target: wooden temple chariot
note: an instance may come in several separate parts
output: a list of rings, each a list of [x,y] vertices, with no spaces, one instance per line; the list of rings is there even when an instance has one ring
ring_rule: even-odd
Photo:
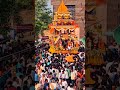
[[[55,12],[54,18],[52,22],[49,26],[49,31],[51,35],[49,37],[50,50],[48,50],[52,53],[65,53],[76,54],[78,53],[79,45],[79,38],[76,34],[75,31],[77,27],[78,29],[78,26],[72,18],[72,15],[71,17],[69,10],[68,12],[68,8],[65,5],[63,0],[62,1],[59,7],[58,8],[57,12]]]

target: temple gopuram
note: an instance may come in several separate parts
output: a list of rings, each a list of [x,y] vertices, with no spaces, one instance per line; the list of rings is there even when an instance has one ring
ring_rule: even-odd
[[[65,54],[67,53],[72,54],[76,54],[78,53],[79,45],[79,41],[80,29],[76,23],[75,24],[75,20],[73,20],[71,14],[68,9],[65,5],[63,0],[62,1],[58,8],[57,12],[55,12],[53,21],[52,22],[49,26],[49,34],[46,36],[49,36],[49,41],[50,47],[49,51],[52,53],[60,53]]]

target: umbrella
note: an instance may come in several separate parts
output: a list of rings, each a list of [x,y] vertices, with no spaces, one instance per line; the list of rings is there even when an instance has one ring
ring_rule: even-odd
[[[66,56],[65,60],[67,60],[67,62],[74,62],[73,56],[75,55],[69,55],[71,56]]]
[[[116,42],[116,43],[120,45],[120,26],[118,26],[115,30],[113,36]]]

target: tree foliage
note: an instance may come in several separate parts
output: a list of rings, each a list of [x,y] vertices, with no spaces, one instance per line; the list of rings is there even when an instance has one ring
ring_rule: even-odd
[[[0,0],[0,34],[6,34],[10,26],[9,27],[10,21],[10,20],[14,21],[12,22],[18,24],[22,23],[22,17],[20,17],[19,12],[24,9],[30,9],[34,8],[33,5],[33,0]]]
[[[0,24],[5,25],[9,23],[11,18],[13,19],[15,23],[19,23],[23,20],[22,19],[19,15],[19,12],[24,9],[32,9],[33,7],[33,3],[32,5],[33,0],[0,0],[0,12],[1,10],[0,15]]]
[[[52,19],[51,15],[51,11],[48,7],[47,9],[47,0],[36,0],[35,5],[35,31],[37,35],[40,34],[44,35],[43,34],[43,31],[47,29],[48,28],[48,24],[51,23]]]

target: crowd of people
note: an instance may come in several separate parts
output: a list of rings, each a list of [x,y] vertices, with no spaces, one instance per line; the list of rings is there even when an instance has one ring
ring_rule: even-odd
[[[17,54],[15,53],[19,54],[17,53],[28,49],[32,50],[34,47],[33,48],[34,43],[26,41],[22,42],[18,41],[18,42],[11,41],[13,42],[8,42],[8,44],[4,43],[2,43],[0,44],[1,46],[2,52],[0,52],[1,53],[0,56],[1,56],[0,61],[1,62],[0,66],[3,67],[7,66],[2,63],[5,63],[10,62],[11,58],[12,58],[12,54]],[[5,72],[6,70],[2,70],[2,68],[1,69],[0,71],[2,72],[3,71]],[[7,59],[9,60],[4,60]],[[9,59],[10,57],[10,61]],[[19,55],[18,54],[18,56],[19,56]],[[0,76],[1,76],[1,75],[0,74]]]
[[[97,38],[93,38],[93,36],[88,36],[87,39],[88,40],[87,44],[89,44],[87,48],[86,49],[86,50],[91,51],[95,51],[95,50],[100,53],[98,57],[97,54],[99,53],[93,54],[95,55],[91,57],[91,60],[90,57],[87,57],[86,59],[86,63],[85,63],[86,65],[85,70],[87,74],[86,75],[86,89],[89,90],[120,90],[120,59],[119,61],[120,57],[119,56],[120,52],[120,48],[114,40],[110,41],[111,44],[106,44],[105,42],[101,43],[98,41],[100,41],[99,37],[98,40],[93,40]],[[99,46],[99,42],[101,46],[102,44],[102,47]],[[88,52],[86,55],[88,56]],[[89,47],[91,46],[92,48]],[[94,57],[97,56],[96,58]],[[91,63],[89,62],[92,61]]]
[[[1,61],[0,66],[0,90],[52,90],[86,90],[97,90],[95,89],[102,90],[120,90],[120,56],[119,58],[120,51],[120,47],[114,40],[108,45],[105,43],[100,39],[92,36],[92,37],[88,35],[87,40],[87,47],[84,47],[84,45],[80,45],[79,52],[78,54],[74,54],[73,58],[75,62],[67,62],[66,57],[72,55],[70,54],[64,54],[60,53],[58,54],[49,52],[49,48],[50,48],[49,44],[45,43],[41,44],[36,47],[35,53],[36,53],[34,57],[33,58],[34,51],[35,50],[29,49],[35,45],[27,41],[23,42],[20,42],[19,39],[15,45],[13,45],[14,41],[9,40],[9,42],[1,43],[1,49],[2,55],[7,54],[11,54],[15,52],[26,49],[27,47],[28,51],[24,52],[20,55],[16,54],[11,55],[9,59],[7,57],[7,60]],[[5,78],[4,75],[7,71],[9,73],[8,74]],[[85,56],[85,49],[86,51],[86,58]],[[90,51],[94,51],[90,53],[87,52]]]
[[[0,38],[0,90],[35,90],[34,83],[35,66],[35,64],[33,56],[35,51],[34,50],[34,42],[28,41],[20,41],[19,39],[15,39],[15,40],[11,38],[10,38],[6,40],[5,39],[2,35]]]
[[[44,50],[40,45],[36,50],[36,57],[35,61],[36,65],[35,74],[35,82],[36,90],[76,90],[83,90],[84,87],[85,89],[85,68],[84,70],[85,62],[85,58],[84,47],[80,47],[79,52],[78,54],[74,55],[74,62],[72,63],[66,61],[65,58],[67,56],[69,56],[69,54],[61,54],[63,53],[56,54],[52,54],[47,50],[49,50],[49,46],[47,43],[47,47],[45,44],[44,46]]]
[[[34,87],[34,71],[35,67],[34,60],[32,53],[33,52],[29,52],[28,54],[28,51],[26,55],[25,52],[26,53],[25,51],[24,55],[25,53],[25,55],[20,56],[20,57],[13,55],[11,60],[10,61],[10,62],[5,63],[4,68],[5,71],[8,72],[9,72],[7,76],[8,77],[4,77],[4,73],[0,78],[0,83],[1,81],[0,90],[35,90]]]
[[[12,54],[21,50],[28,48],[30,48],[30,44],[29,43],[31,42],[25,41],[21,41],[20,38],[22,37],[15,36],[15,38],[14,39],[10,37],[10,36],[5,39],[3,36],[1,36],[0,41],[0,54],[1,52],[0,57],[1,57],[11,54]]]
[[[33,56],[32,52],[30,52],[24,55],[19,56],[21,57],[13,56],[13,60],[12,58],[10,65],[9,63],[9,67],[8,67],[10,72],[7,79],[6,80],[3,85],[2,88],[4,87],[4,89],[2,90],[35,90],[34,83],[34,72],[35,74],[34,68],[35,70],[34,58],[31,56]]]

